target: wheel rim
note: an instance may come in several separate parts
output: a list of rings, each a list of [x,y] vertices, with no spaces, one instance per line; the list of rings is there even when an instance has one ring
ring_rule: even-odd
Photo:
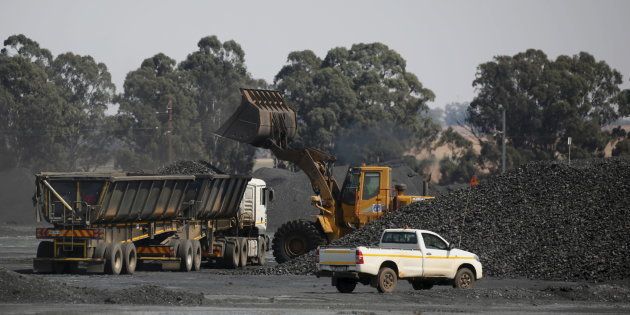
[[[465,274],[462,274],[459,280],[460,286],[460,287],[465,288],[467,288],[471,286],[472,280],[471,276],[467,273],[463,273]]]
[[[395,283],[394,275],[390,273],[385,273],[383,279],[383,287],[388,290],[392,288],[394,283]]]
[[[295,237],[288,239],[285,243],[285,249],[288,254],[292,257],[296,257],[302,255],[306,253],[306,241],[303,239],[299,237]]]

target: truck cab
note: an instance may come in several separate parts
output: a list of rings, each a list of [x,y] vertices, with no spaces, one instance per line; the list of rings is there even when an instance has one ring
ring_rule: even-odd
[[[239,216],[241,224],[244,224],[248,226],[255,226],[258,230],[260,234],[264,234],[266,232],[267,224],[267,204],[272,201],[274,197],[274,193],[273,189],[267,187],[265,181],[253,177],[248,183],[246,188],[240,205]]]
[[[396,286],[398,279],[404,279],[410,282],[415,289],[429,289],[435,284],[451,284],[457,288],[471,288],[476,280],[481,279],[483,275],[482,266],[477,255],[460,249],[456,249],[453,243],[448,242],[438,234],[431,231],[411,229],[386,229],[383,233],[378,247],[371,247],[361,246],[352,248],[342,247],[319,247],[318,252],[318,276],[332,277],[332,283],[342,293],[352,292],[357,283],[369,284],[375,287],[381,292],[392,292]]]

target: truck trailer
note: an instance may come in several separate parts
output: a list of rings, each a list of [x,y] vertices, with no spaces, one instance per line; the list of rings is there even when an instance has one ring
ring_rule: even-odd
[[[267,188],[264,181],[246,176],[228,175],[138,175],[126,173],[41,173],[36,175],[36,193],[34,197],[37,222],[47,221],[50,227],[36,229],[36,238],[41,240],[33,264],[34,272],[45,273],[73,272],[84,266],[88,272],[101,272],[109,274],[132,274],[140,264],[158,263],[167,268],[177,268],[183,272],[200,270],[203,261],[220,264],[228,268],[242,267],[248,264],[265,264],[265,254],[269,249],[269,239],[265,234],[267,221],[266,204],[273,199],[273,191]]]

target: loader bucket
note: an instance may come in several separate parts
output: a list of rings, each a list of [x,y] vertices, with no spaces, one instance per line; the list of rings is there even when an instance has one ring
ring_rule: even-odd
[[[260,147],[268,148],[272,142],[281,147],[286,148],[291,139],[295,136],[297,127],[296,122],[296,114],[294,110],[284,102],[283,96],[279,91],[254,89],[241,89],[242,99],[241,103],[235,112],[216,132],[218,135],[238,141]]]

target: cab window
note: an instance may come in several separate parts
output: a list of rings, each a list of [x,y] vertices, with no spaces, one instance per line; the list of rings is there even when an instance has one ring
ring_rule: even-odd
[[[417,244],[418,242],[416,233],[410,232],[386,232],[383,236],[381,242],[384,243],[409,244]]]
[[[355,203],[359,180],[360,173],[349,168],[342,190],[342,203],[350,205],[354,205]]]
[[[424,239],[425,247],[428,249],[447,250],[448,246],[442,239],[432,234],[424,233],[422,233],[423,241]]]
[[[362,197],[363,200],[367,200],[371,199],[375,197],[379,194],[380,188],[380,172],[366,172],[364,176],[363,194]]]

